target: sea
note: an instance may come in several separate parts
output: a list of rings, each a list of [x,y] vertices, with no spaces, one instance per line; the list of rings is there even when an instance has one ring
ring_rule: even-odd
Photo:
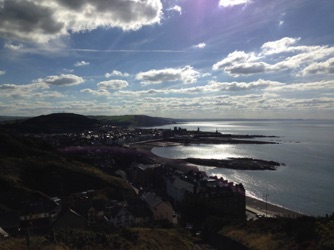
[[[239,170],[223,169],[212,167],[198,167],[209,175],[221,177],[234,182],[243,184],[247,195],[280,206],[308,215],[317,216],[323,216],[334,213],[334,120],[227,120],[213,121],[205,121],[187,122],[162,126],[157,128],[172,129],[179,126],[188,130],[215,131],[225,134],[240,134],[274,136],[276,137],[261,138],[260,140],[272,141],[278,144],[230,144],[224,145],[194,144],[178,146],[154,147],[151,151],[158,156],[176,159],[191,157],[212,159],[226,159],[230,157],[247,157],[266,160],[272,160],[283,164],[275,171],[265,170]]]

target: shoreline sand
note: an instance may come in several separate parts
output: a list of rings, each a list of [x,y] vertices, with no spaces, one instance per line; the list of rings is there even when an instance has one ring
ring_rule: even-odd
[[[305,215],[296,211],[263,201],[252,197],[246,196],[246,210],[251,213],[256,214],[263,216],[274,217],[284,217],[293,218],[302,216],[306,216]],[[137,151],[142,153],[148,156],[152,159],[158,162],[168,165],[177,167],[182,170],[189,170],[193,169],[194,170],[199,168],[196,165],[188,163],[182,160],[177,159],[173,159],[161,157],[156,155],[151,151],[153,147],[158,147],[171,146],[176,144],[166,143],[162,141],[151,141],[147,142],[143,142],[139,143],[131,144],[131,148],[135,148]]]

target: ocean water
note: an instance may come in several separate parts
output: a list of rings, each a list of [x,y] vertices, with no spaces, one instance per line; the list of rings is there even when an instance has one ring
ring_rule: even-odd
[[[308,215],[323,216],[334,212],[334,121],[330,120],[241,120],[237,121],[225,121],[191,122],[176,125],[190,130],[213,131],[230,134],[274,135],[279,137],[263,139],[278,142],[278,144],[263,144],[246,145],[242,144],[228,145],[211,145],[205,144],[182,146],[156,147],[151,150],[156,155],[169,158],[184,158],[191,157],[225,159],[229,157],[249,157],[280,162],[286,164],[275,171],[255,171],[222,169],[211,167],[200,167],[209,175],[216,175],[237,183],[243,183],[248,195],[263,200],[268,196],[268,202],[288,208]],[[173,128],[175,125],[169,125],[158,128]]]

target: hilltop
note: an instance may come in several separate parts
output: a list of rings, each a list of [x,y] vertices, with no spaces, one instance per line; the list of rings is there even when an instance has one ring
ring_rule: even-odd
[[[70,132],[95,129],[104,125],[124,127],[142,127],[157,126],[176,123],[174,119],[168,118],[152,117],[144,115],[133,115],[111,116],[87,116],[71,113],[52,113],[54,114],[43,115],[31,118],[22,118],[22,117],[15,119],[15,117],[2,117],[1,123],[4,128],[13,129],[17,131],[28,133],[49,133]]]
[[[99,121],[92,119],[82,115],[70,113],[54,113],[52,114],[39,116],[22,120],[23,119],[13,121],[13,120],[3,124],[4,127],[16,130],[23,132],[36,133],[64,132],[81,130],[88,129],[96,127],[100,125]]]

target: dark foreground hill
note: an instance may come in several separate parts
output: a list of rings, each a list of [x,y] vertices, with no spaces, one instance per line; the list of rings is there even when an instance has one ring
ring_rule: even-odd
[[[119,179],[106,174],[99,170],[89,165],[68,159],[60,154],[54,151],[42,142],[32,138],[21,137],[0,129],[0,146],[2,150],[0,152],[0,211],[20,210],[26,202],[36,199],[41,199],[54,196],[59,196],[74,192],[80,192],[90,189],[102,189],[107,188],[110,195],[113,195],[115,199],[122,200],[125,196],[133,194],[132,190],[126,183]]]
[[[18,120],[15,122],[9,122],[3,125],[4,127],[17,130],[22,132],[41,133],[66,132],[70,132],[87,129],[91,129],[96,127],[100,125],[99,121],[87,117],[82,115],[70,113],[53,113],[55,114],[44,115],[31,118],[23,120]]]

